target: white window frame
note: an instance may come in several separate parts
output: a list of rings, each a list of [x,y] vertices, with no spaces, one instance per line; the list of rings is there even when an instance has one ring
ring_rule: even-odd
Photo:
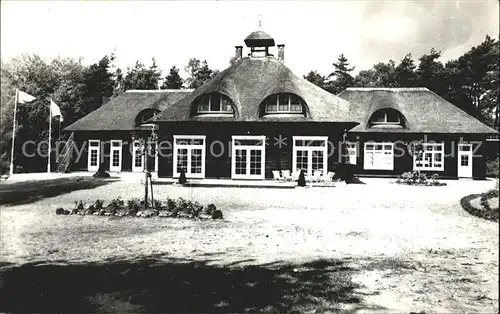
[[[187,178],[205,178],[206,158],[206,135],[173,135],[174,141],[173,170],[173,176],[178,178],[181,174],[177,171],[178,155],[178,149],[187,149],[188,153],[187,158],[187,170],[185,174]],[[202,154],[201,173],[191,173],[191,153],[192,149],[202,149]],[[184,140],[188,141],[195,140],[203,140],[203,144],[178,144],[177,141],[179,140]]]
[[[358,143],[354,142],[346,142],[346,147],[350,164],[355,165],[357,164],[357,159]]]
[[[111,140],[110,143],[110,158],[109,171],[114,172],[120,172],[122,169],[122,140]],[[113,158],[114,154],[113,153],[114,151],[118,151],[119,164],[115,168],[113,165]],[[119,143],[119,145],[117,146],[113,146],[114,143]]]
[[[231,178],[236,179],[265,179],[265,168],[266,144],[266,135],[254,135],[244,136],[238,135],[236,136],[232,136],[232,145],[231,172]],[[261,150],[261,174],[255,175],[249,174],[250,161],[249,154],[249,150]],[[236,149],[245,149],[247,153],[247,174],[236,174]],[[239,140],[256,140],[261,141],[261,145],[235,145],[235,141]]]
[[[201,95],[200,103],[198,103],[197,112],[200,113],[204,113],[208,114],[212,113],[219,114],[234,114],[234,110],[232,101],[227,96],[220,94],[218,95],[220,100],[219,108],[221,108],[217,111],[212,109],[212,99],[213,93],[211,94],[205,94]],[[202,99],[203,101],[203,97],[208,97],[209,101],[208,106],[209,110],[200,110],[201,104]],[[225,98],[229,99],[231,109],[229,110],[222,110],[222,99]]]
[[[144,150],[144,146],[140,140],[135,140],[131,142],[132,146],[132,172],[140,172],[144,171],[144,153],[143,155]],[[137,151],[136,147],[136,143],[140,144],[139,145],[141,157],[141,166],[139,167],[135,166],[135,162]]]
[[[434,171],[444,171],[445,156],[444,146],[444,142],[438,142],[434,143],[422,143],[423,150],[422,157],[422,162],[421,160],[422,165],[418,167],[417,164],[417,157],[416,153],[413,157],[413,170]],[[435,154],[441,153],[441,159],[440,166],[435,167]],[[428,160],[426,160],[426,154],[431,153],[432,166],[428,166]],[[439,150],[434,149],[430,150],[427,150],[430,146],[435,147],[439,147]]]
[[[364,166],[363,164],[365,170],[394,170],[394,143],[390,142],[365,142],[364,145]],[[377,155],[380,158],[381,155],[386,159],[391,161],[388,163],[375,163]],[[369,159],[368,156],[371,152],[373,163],[368,163]],[[377,145],[382,145],[382,150],[377,150]],[[373,149],[368,149],[367,146],[369,145],[373,145]],[[390,150],[385,148],[390,144]],[[390,157],[386,156],[386,155],[390,155]],[[390,152],[389,154],[386,152]]]
[[[268,96],[271,97],[276,96],[276,111],[268,110],[269,102],[268,100],[265,104],[265,113],[268,114],[293,113],[291,114],[302,114],[304,110],[304,106],[302,101],[299,96],[290,93],[286,93],[284,94],[275,94]],[[279,107],[279,97],[281,96],[284,95],[288,97],[288,110],[280,110]],[[298,98],[300,102],[299,103],[302,109],[298,110],[291,110],[291,100],[292,96],[294,96]]]
[[[459,143],[458,145],[457,164],[457,176],[463,178],[472,178],[473,176],[473,154],[473,144],[467,143]],[[462,156],[467,156],[468,160],[468,165],[466,166],[462,166]],[[463,147],[467,147],[470,149],[466,150],[462,150],[461,148]]]
[[[373,115],[372,117],[370,122],[374,125],[401,125],[401,119],[398,112],[396,111],[397,115],[398,113],[397,119],[398,117],[398,121],[388,121],[388,110],[383,110],[383,109],[381,110],[384,116],[384,121],[381,122],[373,121]],[[378,114],[379,111],[377,111],[373,114]]]
[[[100,140],[90,140],[89,138],[88,145],[88,159],[87,170],[90,171],[98,171],[100,164],[100,160],[101,144]],[[96,166],[92,166],[91,163],[91,151],[93,150],[97,150],[97,164]],[[98,145],[96,146],[92,146],[91,142],[92,143],[98,143]]]
[[[292,139],[293,143],[292,162],[292,171],[294,174],[297,170],[297,151],[308,151],[307,158],[308,158],[307,162],[308,166],[307,173],[306,177],[311,177],[314,175],[312,170],[312,155],[313,151],[323,151],[323,169],[320,169],[324,175],[327,173],[328,157],[328,136],[293,136]],[[326,145],[322,146],[297,146],[296,143],[297,140],[312,141],[324,141]]]

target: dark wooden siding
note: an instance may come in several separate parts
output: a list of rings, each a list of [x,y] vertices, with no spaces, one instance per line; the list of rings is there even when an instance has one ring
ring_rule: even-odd
[[[328,158],[328,170],[335,169],[339,155],[337,143],[342,139],[343,126],[339,124],[307,123],[196,123],[174,123],[162,126],[159,132],[160,138],[172,144],[163,150],[159,160],[159,177],[171,177],[173,173],[173,135],[206,135],[206,165],[205,178],[231,178],[231,148],[232,136],[241,135],[264,135],[268,137],[265,153],[265,178],[272,178],[272,170],[287,169],[292,169],[292,136],[328,136],[335,147],[335,153]],[[280,135],[286,145],[276,145]]]
[[[407,144],[413,141],[423,140],[425,135],[426,141],[444,142],[445,157],[444,162],[444,171],[422,171],[429,173],[437,173],[444,178],[456,178],[458,174],[458,159],[457,154],[460,141],[471,143],[473,144],[473,149],[477,150],[473,157],[473,178],[478,179],[484,179],[486,170],[484,154],[485,150],[485,137],[480,135],[461,134],[457,135],[443,134],[407,134],[385,133],[351,133],[348,137],[348,141],[358,141],[358,145],[357,163],[355,167],[356,173],[363,174],[389,176],[398,176],[404,172],[413,170],[413,158],[409,152]],[[395,143],[395,147],[394,170],[364,170],[364,143],[369,141],[382,142],[391,142]],[[397,157],[396,153],[401,153],[401,157]]]

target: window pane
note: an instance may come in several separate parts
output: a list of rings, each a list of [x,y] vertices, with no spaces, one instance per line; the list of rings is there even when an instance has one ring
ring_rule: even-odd
[[[198,109],[200,111],[209,111],[209,96],[207,95],[203,95],[201,98]]]
[[[268,100],[267,107],[266,111],[271,112],[276,112],[277,110],[277,96],[270,96]]]
[[[385,115],[383,111],[379,111],[375,113],[372,118],[372,122],[377,123],[381,123],[385,122]]]
[[[383,145],[375,145],[375,150],[383,150]]]
[[[366,146],[366,150],[373,150],[374,149],[374,145],[373,144],[369,144],[367,145]]]
[[[386,111],[387,116],[387,120],[386,122],[398,123],[400,122],[398,113],[397,112],[392,110],[387,110],[389,111]]]
[[[392,145],[384,145],[384,150],[392,150]]]
[[[263,141],[259,139],[235,139],[234,141],[234,145],[237,146],[261,146],[263,145]]]
[[[221,97],[222,105],[221,111],[228,112],[233,112],[230,100],[225,97]]]
[[[221,110],[220,95],[216,94],[212,94],[211,96],[210,94],[211,100],[211,111],[215,111],[217,112]]]
[[[302,112],[302,107],[300,99],[296,96],[292,95],[291,98],[291,106],[290,110],[296,112]]]
[[[279,95],[279,106],[278,111],[289,111],[289,96],[287,95]]]

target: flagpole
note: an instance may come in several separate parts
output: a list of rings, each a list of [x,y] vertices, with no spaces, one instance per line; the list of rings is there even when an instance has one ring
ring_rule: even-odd
[[[51,98],[49,105],[49,126],[48,145],[48,154],[47,169],[47,173],[50,173],[51,171],[50,163],[51,149],[51,129],[52,131],[51,124],[52,117],[51,110],[51,106],[52,100]]]
[[[16,116],[17,109],[18,95],[18,90],[16,87],[15,94],[14,110],[13,117],[13,122],[12,141],[11,149],[10,168],[9,175],[12,176],[14,172],[14,148],[15,140]]]

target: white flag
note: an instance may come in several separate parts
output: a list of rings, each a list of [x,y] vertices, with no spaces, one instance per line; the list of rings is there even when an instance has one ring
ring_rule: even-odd
[[[60,110],[59,106],[51,100],[50,105],[51,118],[53,117],[60,116],[60,121],[63,121],[63,117]]]
[[[32,101],[37,98],[28,94],[19,90],[18,91],[18,103],[23,103]]]

